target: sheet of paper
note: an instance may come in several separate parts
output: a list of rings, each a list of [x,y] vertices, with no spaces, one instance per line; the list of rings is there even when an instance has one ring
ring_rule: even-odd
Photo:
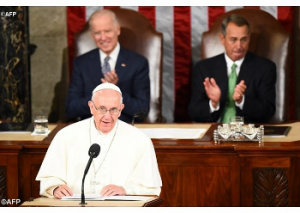
[[[96,194],[86,194],[85,196],[85,200],[90,200],[90,201],[94,200],[95,201],[100,200],[98,201],[111,200],[116,200],[133,201],[146,201],[150,199],[151,199],[151,197],[141,196],[104,196],[100,196]],[[79,200],[81,200],[81,194],[75,194],[72,196],[66,196],[61,198],[62,201]]]
[[[98,196],[100,195],[92,194],[85,194],[85,200],[104,200],[104,197]],[[66,196],[61,198],[61,200],[81,200],[81,194],[73,194],[73,196]]]
[[[25,131],[0,131],[0,134],[4,134],[2,135],[8,134],[12,134],[10,135],[17,134],[26,134],[31,133],[31,131],[27,131],[23,130]]]
[[[111,196],[109,197],[105,197],[104,201],[105,200],[117,200],[132,201],[146,201],[150,199],[151,199],[151,197],[141,196]]]
[[[195,139],[199,138],[205,133],[207,129],[201,128],[197,129],[193,128],[138,128],[151,138],[157,138],[157,139],[161,138],[188,139]]]

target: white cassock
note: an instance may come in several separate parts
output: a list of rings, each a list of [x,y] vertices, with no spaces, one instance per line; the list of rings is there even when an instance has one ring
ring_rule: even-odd
[[[67,184],[72,190],[74,194],[80,194],[83,174],[89,158],[88,152],[90,147],[93,143],[98,143],[101,148],[99,156],[94,158],[86,177],[84,188],[86,194],[100,194],[101,189],[105,186],[111,184],[121,186],[125,189],[127,194],[136,195],[160,195],[162,183],[158,168],[157,161],[153,145],[151,139],[138,129],[122,121],[118,120],[113,130],[107,134],[103,134],[95,128],[93,116],[91,118],[69,125],[57,133],[49,147],[36,179],[41,181],[40,186],[40,195],[49,197],[53,197],[53,189],[57,186]]]

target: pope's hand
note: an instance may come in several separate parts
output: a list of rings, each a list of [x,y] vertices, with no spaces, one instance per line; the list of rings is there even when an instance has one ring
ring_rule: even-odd
[[[66,185],[61,185],[54,189],[53,194],[55,198],[59,198],[59,199],[65,196],[72,196],[73,194],[72,190]]]
[[[120,186],[110,184],[110,185],[105,186],[101,191],[101,196],[107,196],[122,195],[126,195],[126,192],[124,188]]]

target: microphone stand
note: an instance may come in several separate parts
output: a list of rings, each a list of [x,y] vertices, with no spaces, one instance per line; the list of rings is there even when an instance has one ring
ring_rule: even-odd
[[[81,193],[81,203],[79,204],[84,205],[88,204],[85,201],[84,187],[84,183],[86,175],[87,174],[93,159],[94,158],[95,158],[99,155],[100,151],[100,149],[101,149],[99,145],[95,143],[94,145],[93,143],[89,150],[89,152],[88,152],[90,157],[86,167],[84,173],[82,180]]]
[[[81,195],[81,203],[79,204],[84,205],[88,204],[85,202],[84,186],[85,178],[90,166],[92,161],[94,157],[94,154],[91,155],[86,168],[82,179]]]

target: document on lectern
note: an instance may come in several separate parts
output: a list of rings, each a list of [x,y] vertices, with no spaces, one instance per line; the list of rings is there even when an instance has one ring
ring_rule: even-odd
[[[96,194],[86,194],[85,196],[85,200],[96,201],[133,201],[146,201],[152,198],[153,197],[141,196],[100,196]],[[62,201],[79,200],[81,200],[81,194],[75,194],[72,196],[66,196],[61,198]]]
[[[163,139],[163,138],[182,139],[196,139],[201,137],[207,130],[208,129],[202,128],[157,128],[139,128],[139,129],[151,138]]]

